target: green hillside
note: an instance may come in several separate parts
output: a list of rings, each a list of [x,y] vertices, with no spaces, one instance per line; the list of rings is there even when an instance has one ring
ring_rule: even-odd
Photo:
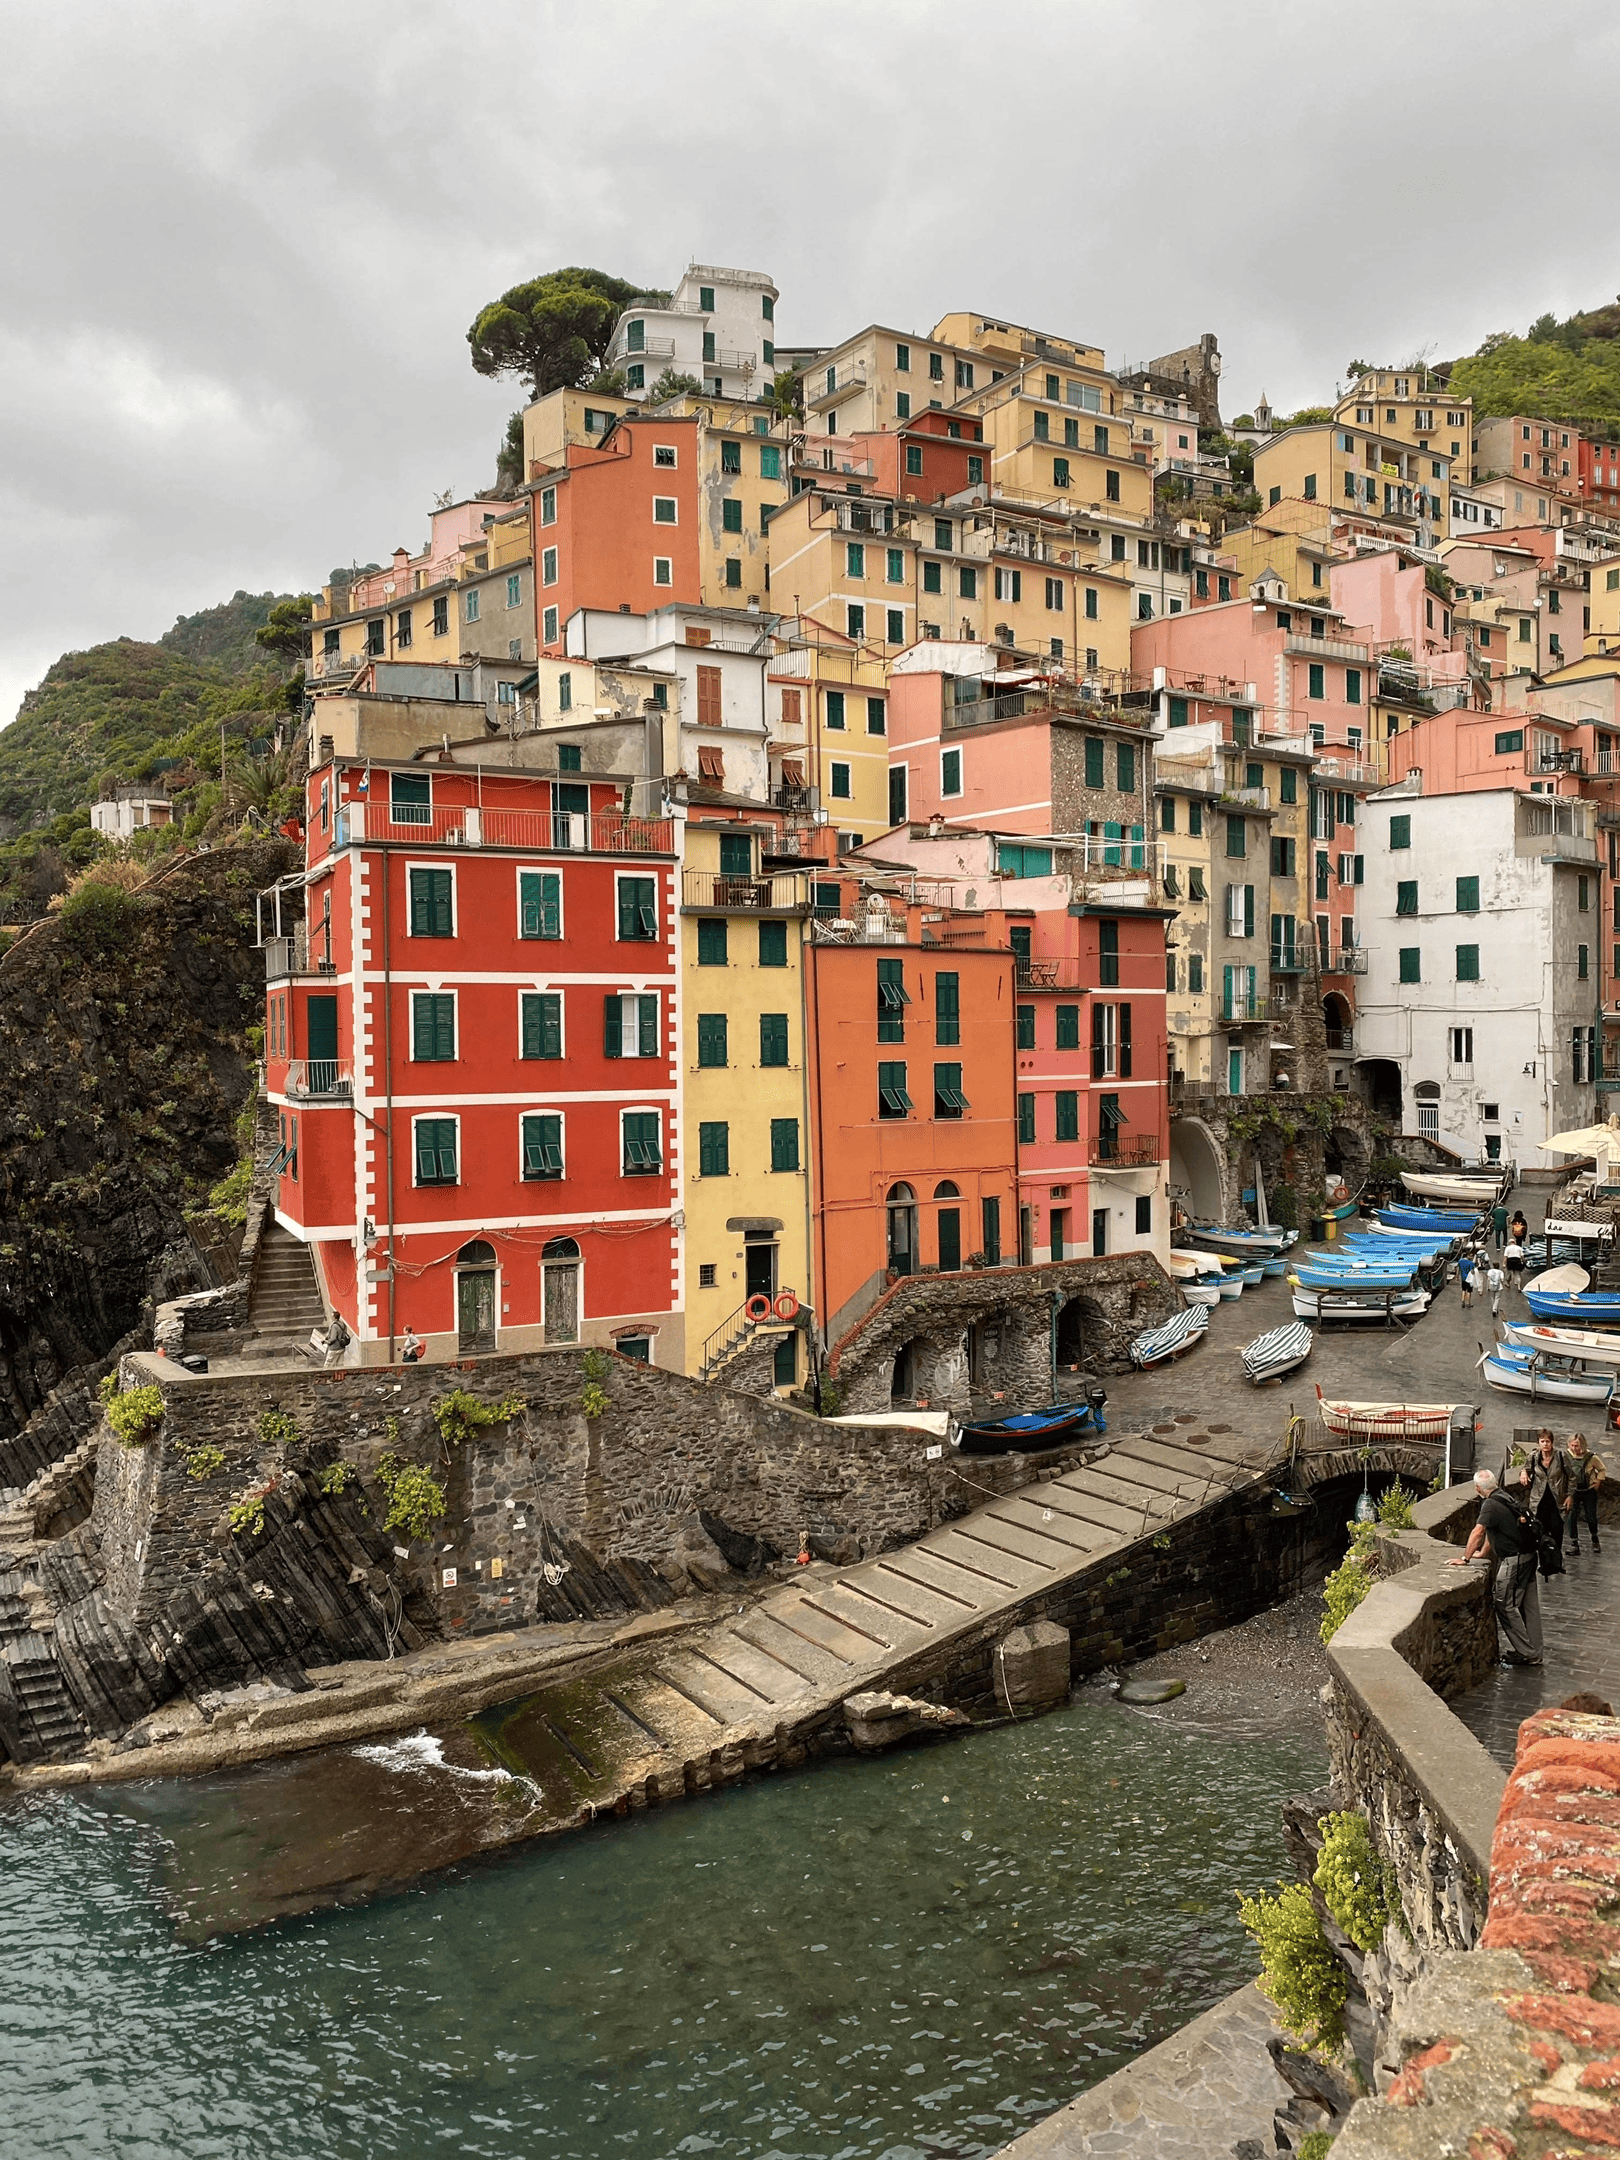
[[[1474,398],[1476,416],[1503,416],[1522,413],[1583,426],[1594,432],[1620,432],[1620,308],[1619,304],[1574,315],[1561,323],[1549,314],[1540,318],[1523,338],[1500,333],[1486,339],[1475,353],[1453,364],[1448,375],[1451,389]]]
[[[287,596],[269,592],[254,595],[238,589],[230,601],[180,618],[158,641],[162,647],[191,659],[214,663],[233,675],[257,674],[267,662],[265,653],[254,641],[254,632],[266,622],[272,609]]]

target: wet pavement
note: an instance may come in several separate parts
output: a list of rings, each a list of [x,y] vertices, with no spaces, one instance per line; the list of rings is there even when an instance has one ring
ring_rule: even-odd
[[[1565,1554],[1565,1574],[1538,1584],[1544,1641],[1544,1662],[1540,1668],[1500,1668],[1483,1686],[1453,1701],[1451,1707],[1504,1769],[1512,1769],[1519,1724],[1542,1708],[1556,1706],[1578,1691],[1596,1694],[1612,1707],[1620,1703],[1620,1532],[1611,1527],[1602,1555],[1592,1553],[1585,1537],[1580,1555]]]

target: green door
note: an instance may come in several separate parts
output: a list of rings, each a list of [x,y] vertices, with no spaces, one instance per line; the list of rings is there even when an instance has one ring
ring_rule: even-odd
[[[961,1267],[960,1212],[956,1207],[940,1208],[937,1217],[938,1239],[938,1264],[942,1272],[958,1271]]]
[[[583,849],[589,844],[589,788],[584,784],[555,782],[552,791],[553,799],[554,845],[563,848]]]
[[[310,994],[306,1001],[306,1044],[309,1093],[324,1094],[332,1091],[337,1080],[338,1002],[336,995]]]
[[[496,1278],[493,1270],[462,1271],[457,1277],[458,1348],[463,1352],[493,1351],[496,1345],[495,1294]]]

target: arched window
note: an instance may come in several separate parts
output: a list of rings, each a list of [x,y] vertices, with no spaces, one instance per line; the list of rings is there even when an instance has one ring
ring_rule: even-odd
[[[936,1185],[934,1193],[934,1199],[952,1199],[960,1196],[959,1187],[953,1182],[945,1179]]]
[[[493,1247],[487,1240],[474,1239],[458,1250],[457,1261],[460,1266],[493,1266],[497,1257]]]
[[[887,1195],[887,1266],[903,1276],[915,1273],[918,1264],[917,1213],[913,1189],[908,1183],[900,1182],[891,1187]]]
[[[543,1247],[542,1257],[546,1260],[577,1259],[580,1255],[580,1247],[575,1239],[566,1236],[549,1239]]]

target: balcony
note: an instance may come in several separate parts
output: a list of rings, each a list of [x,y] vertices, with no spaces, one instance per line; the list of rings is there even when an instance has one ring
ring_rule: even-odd
[[[1087,1150],[1087,1161],[1092,1167],[1113,1168],[1143,1167],[1156,1164],[1163,1159],[1164,1151],[1157,1139],[1123,1139],[1116,1133],[1104,1131],[1089,1140]]]
[[[1289,633],[1285,635],[1284,650],[1289,655],[1367,665],[1371,657],[1369,648],[1363,644],[1347,640],[1312,637]]]
[[[1342,946],[1331,951],[1324,965],[1323,972],[1331,974],[1360,975],[1367,973],[1367,954],[1363,950]]]
[[[1347,1054],[1354,1053],[1354,1030],[1350,1028],[1340,1028],[1328,1027],[1325,1031],[1325,1044],[1328,1050]]]
[[[610,356],[613,364],[640,361],[646,359],[673,359],[676,349],[674,337],[645,336],[641,343],[633,345],[627,341]]]
[[[275,982],[305,975],[330,976],[336,973],[335,963],[319,960],[312,966],[309,959],[306,926],[300,924],[289,934],[265,939],[263,946],[267,982]]]
[[[865,387],[868,379],[866,363],[862,361],[837,373],[833,387],[827,388],[824,372],[822,378],[822,387],[813,393],[808,390],[809,377],[806,380],[806,409],[818,410],[853,390]]]
[[[383,656],[378,653],[365,651],[347,654],[323,652],[312,656],[305,664],[306,681],[312,683],[342,679],[346,680],[372,660]]]
[[[1238,997],[1222,1000],[1217,1016],[1219,1024],[1224,1027],[1235,1028],[1267,1022],[1269,1016],[1267,999],[1259,996]]]
[[[1017,987],[1038,990],[1079,990],[1089,986],[1081,981],[1080,965],[1077,959],[1060,959],[1036,958],[1019,955],[1015,960]]]
[[[1222,787],[1220,798],[1221,803],[1268,812],[1272,807],[1269,787],[1264,786],[1246,787]]]
[[[1306,952],[1299,948],[1273,948],[1270,957],[1270,970],[1273,975],[1292,977],[1302,975],[1307,971],[1308,961]]]
[[[771,914],[808,913],[811,904],[807,874],[791,872],[764,877],[685,870],[683,874],[682,907],[687,912],[707,912]]]
[[[671,820],[632,817],[617,812],[563,813],[458,807],[434,808],[400,805],[396,813],[387,802],[362,801],[344,803],[338,814],[335,836],[336,846],[388,844],[413,848],[484,848],[620,855],[673,854],[673,828]]]
[[[295,1059],[288,1062],[282,1090],[290,1100],[309,1102],[351,1100],[353,1091],[352,1067],[350,1059]]]

